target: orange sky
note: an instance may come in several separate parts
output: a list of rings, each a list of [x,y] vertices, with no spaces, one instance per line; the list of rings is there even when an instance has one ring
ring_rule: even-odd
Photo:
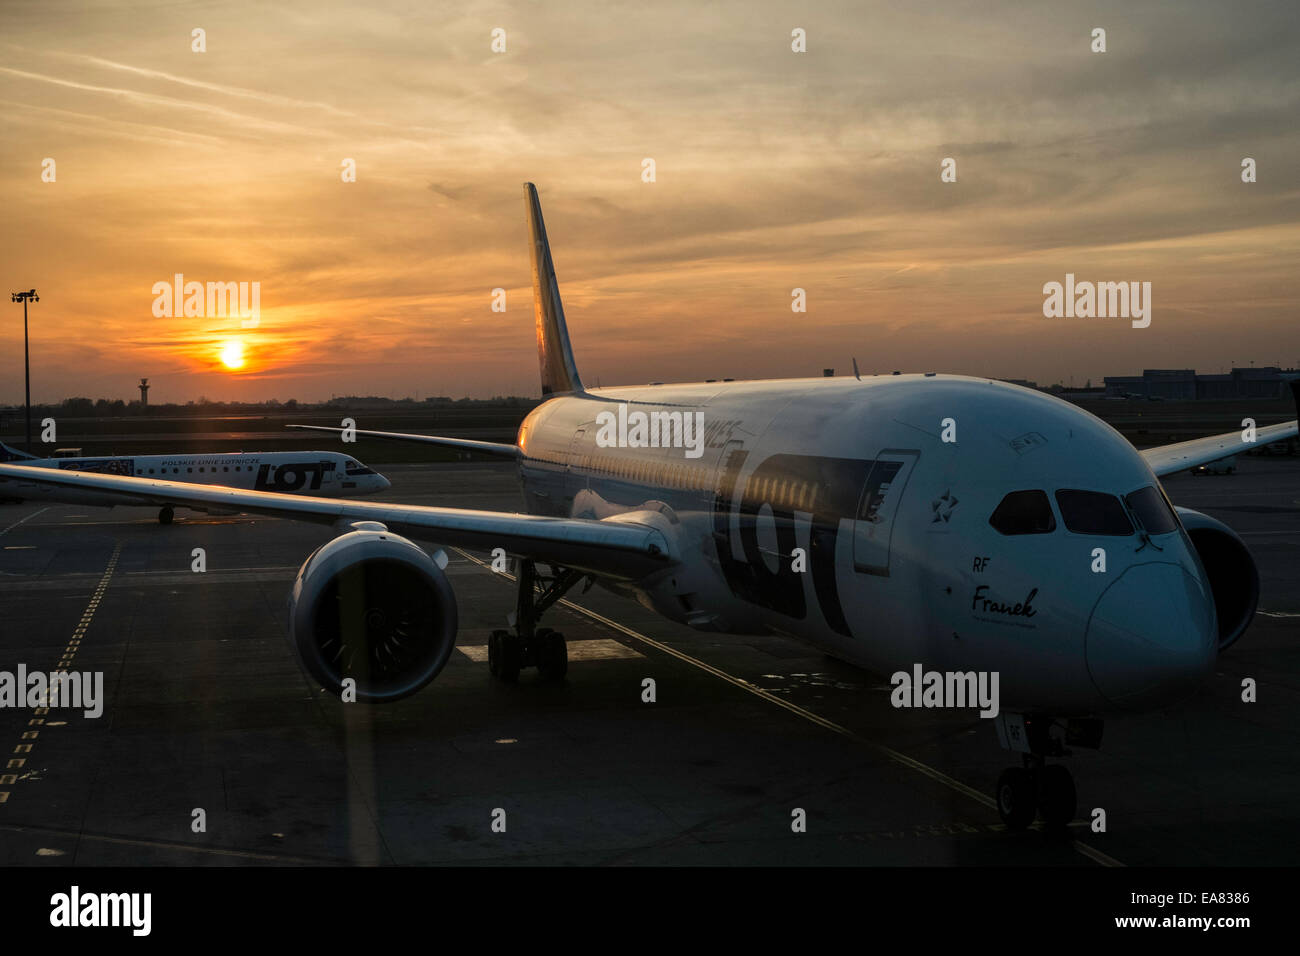
[[[1300,26],[1289,3],[1099,3],[779,4],[375,3],[75,4],[50,1],[0,7],[0,183],[5,219],[0,261],[8,291],[37,287],[42,300],[33,307],[33,400],[135,396],[138,377],[151,378],[151,400],[328,398],[331,394],[480,395],[538,393],[521,181],[538,183],[583,379],[604,384],[819,374],[823,367],[952,372],[1076,382],[1151,368],[1300,363],[1296,279],[1300,257]],[[1111,319],[1044,319],[1042,286],[1070,272],[1080,279],[1151,281],[1154,307],[1150,329]],[[260,282],[261,321],[153,316],[153,286],[178,272],[193,280]],[[0,328],[0,402],[22,402],[21,307],[10,304]],[[237,336],[249,360],[238,374],[220,368],[219,350]],[[1092,27],[1107,28],[1107,53],[1089,52]],[[792,288],[807,289],[808,313],[790,312]],[[1258,161],[1258,183],[1241,183],[1240,160]],[[790,52],[792,28],[807,30],[808,53]],[[956,158],[958,182],[940,182],[939,162]],[[490,311],[492,288],[507,289],[507,312]],[[343,158],[357,160],[357,183],[340,181]],[[493,27],[506,29],[506,53],[489,50]],[[656,159],[657,182],[641,182],[642,158]],[[191,52],[193,28],[205,29],[207,52]],[[56,160],[56,182],[41,182],[44,158]]]

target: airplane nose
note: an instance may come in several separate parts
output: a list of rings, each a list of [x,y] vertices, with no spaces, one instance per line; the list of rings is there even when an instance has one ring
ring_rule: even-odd
[[[380,483],[378,490],[382,492],[391,488],[391,482],[384,476],[377,476]]]
[[[1217,654],[1217,628],[1212,596],[1201,583],[1178,564],[1159,562],[1130,567],[1105,590],[1095,606],[1086,630],[1086,660],[1092,680],[1102,695],[1113,702],[1141,706],[1173,700],[1186,695],[1212,670]]]

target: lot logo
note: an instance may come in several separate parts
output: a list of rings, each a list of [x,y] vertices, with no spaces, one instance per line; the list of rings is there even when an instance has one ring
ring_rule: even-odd
[[[1055,281],[1046,283],[1042,290],[1045,297],[1042,314],[1047,318],[1074,317],[1116,317],[1131,318],[1133,328],[1147,328],[1151,322],[1151,282],[1075,282],[1074,273],[1066,273],[1064,286]]]
[[[260,318],[260,282],[211,282],[185,281],[183,273],[176,273],[171,282],[160,281],[153,284],[151,291],[155,297],[151,311],[155,317],[205,317],[210,318],[239,316],[243,328],[257,328]]]
[[[924,671],[921,663],[915,663],[911,673],[900,671],[891,675],[891,683],[894,687],[890,699],[894,708],[960,708],[979,707],[980,718],[995,718],[999,712],[999,672],[952,672]]]
[[[77,885],[72,885],[69,893],[57,893],[51,896],[50,925],[56,927],[131,927],[134,936],[148,936],[151,931],[151,893],[82,893]]]
[[[612,411],[602,411],[596,417],[597,430],[596,443],[601,448],[685,448],[685,458],[700,458],[703,454],[705,434],[702,412],[629,411],[627,403],[619,403],[617,415]]]
[[[334,468],[332,463],[315,461],[317,462],[289,463],[277,466],[262,463],[259,467],[254,487],[258,490],[288,492],[301,490],[310,478],[311,490],[320,490],[323,472]]]

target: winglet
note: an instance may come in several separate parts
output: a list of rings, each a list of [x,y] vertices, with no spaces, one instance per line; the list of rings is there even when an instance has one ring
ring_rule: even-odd
[[[577,371],[570,344],[556,276],[536,188],[533,183],[525,183],[524,188],[530,236],[536,331],[543,397],[565,393],[581,393],[584,389]]]

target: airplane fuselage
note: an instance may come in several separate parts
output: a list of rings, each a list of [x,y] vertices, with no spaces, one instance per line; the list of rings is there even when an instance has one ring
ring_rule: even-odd
[[[1214,605],[1205,570],[1147,463],[1125,439],[1098,418],[1064,401],[1019,386],[958,376],[910,375],[600,389],[550,400],[533,411],[520,428],[521,480],[529,513],[597,519],[643,512],[675,538],[680,564],[669,573],[624,588],[665,616],[703,630],[787,635],[871,670],[998,671],[1005,706],[1069,715],[1152,706],[1186,693],[1212,666],[1216,653]],[[627,423],[647,420],[670,425],[667,435],[638,432]],[[703,434],[678,434],[672,414],[703,424]]]
[[[385,478],[344,453],[320,451],[168,455],[110,456],[14,460],[16,465],[224,486],[246,490],[270,491],[326,497],[350,497],[375,493],[391,487]],[[20,481],[0,483],[0,499],[43,500],[108,507],[125,503],[121,495],[111,495],[88,489],[52,486]],[[142,493],[140,504],[159,503]]]

